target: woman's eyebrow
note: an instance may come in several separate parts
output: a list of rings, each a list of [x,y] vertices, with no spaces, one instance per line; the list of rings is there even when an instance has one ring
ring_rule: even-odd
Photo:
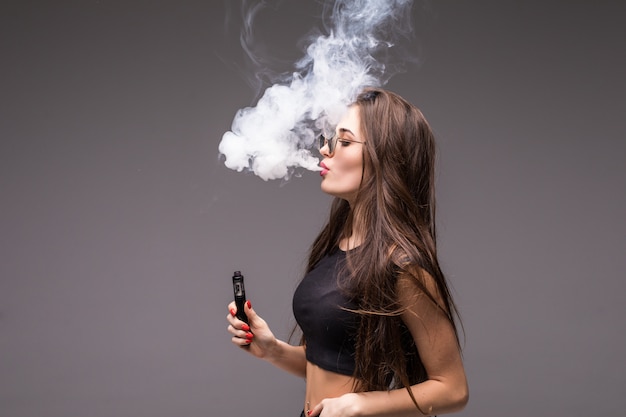
[[[354,133],[350,130],[346,128],[339,128],[339,133],[348,133],[352,135],[353,137],[354,135]]]

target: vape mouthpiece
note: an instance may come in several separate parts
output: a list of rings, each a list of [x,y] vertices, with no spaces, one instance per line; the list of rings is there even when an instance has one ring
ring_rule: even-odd
[[[235,271],[234,274],[235,277],[237,277],[241,276],[241,271]]]

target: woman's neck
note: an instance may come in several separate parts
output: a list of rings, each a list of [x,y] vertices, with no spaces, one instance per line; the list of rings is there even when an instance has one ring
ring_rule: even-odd
[[[354,209],[354,205],[351,203],[350,205],[352,213],[349,217],[349,220],[351,224],[349,228],[344,229],[345,234],[349,233],[349,235],[343,237],[339,240],[338,245],[341,250],[346,251],[351,250],[361,245],[363,241],[364,236],[362,227],[363,225],[358,214]]]

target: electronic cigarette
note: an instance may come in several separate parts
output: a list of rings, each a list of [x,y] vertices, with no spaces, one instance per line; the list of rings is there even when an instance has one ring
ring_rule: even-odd
[[[248,319],[244,311],[244,305],[246,301],[245,289],[244,284],[244,278],[240,271],[235,271],[232,278],[234,294],[234,297],[237,309],[236,317],[244,322],[248,323]]]

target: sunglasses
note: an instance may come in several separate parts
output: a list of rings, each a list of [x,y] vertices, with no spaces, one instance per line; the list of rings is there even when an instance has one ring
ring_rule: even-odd
[[[338,141],[342,142],[359,143],[363,144],[366,142],[349,139],[342,138],[333,133],[330,137],[326,137],[324,134],[320,134],[318,138],[319,142],[319,149],[321,150],[324,146],[328,145],[328,152],[330,155],[334,154],[335,149]]]

